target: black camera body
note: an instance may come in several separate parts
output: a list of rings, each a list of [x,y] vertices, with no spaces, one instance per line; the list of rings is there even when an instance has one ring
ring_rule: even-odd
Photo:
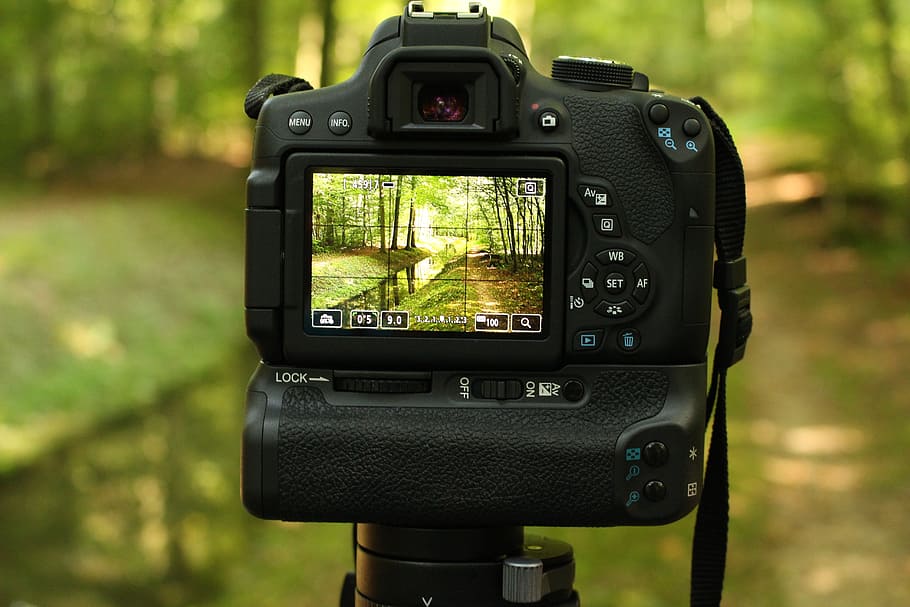
[[[258,517],[296,521],[334,521],[429,527],[536,525],[582,526],[664,524],[692,511],[701,493],[714,230],[715,158],[710,124],[699,108],[686,100],[650,90],[647,77],[619,63],[562,57],[554,61],[552,79],[533,70],[515,27],[473,4],[467,13],[428,13],[412,2],[405,14],[380,23],[355,75],[337,86],[272,96],[261,109],[247,191],[246,327],[263,360],[249,384],[242,464],[244,505]]]

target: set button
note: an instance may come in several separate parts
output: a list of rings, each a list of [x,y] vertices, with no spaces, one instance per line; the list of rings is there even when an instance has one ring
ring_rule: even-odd
[[[626,280],[624,274],[617,272],[612,272],[607,275],[604,281],[606,292],[612,294],[620,294],[626,289]]]

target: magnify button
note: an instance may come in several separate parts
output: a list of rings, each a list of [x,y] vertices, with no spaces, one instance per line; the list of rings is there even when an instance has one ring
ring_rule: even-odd
[[[695,142],[691,140],[690,140],[686,142],[686,148],[694,152],[698,152],[698,150]]]
[[[675,151],[677,150],[677,147],[674,139],[666,139],[665,142],[665,146]]]
[[[538,314],[513,314],[511,317],[512,332],[528,332],[537,333],[541,332],[542,316]]]

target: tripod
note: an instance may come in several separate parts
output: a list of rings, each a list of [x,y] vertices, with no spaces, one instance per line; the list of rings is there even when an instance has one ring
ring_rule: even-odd
[[[580,607],[579,597],[573,588],[575,565],[571,546],[567,543],[536,536],[525,536],[522,526],[456,529],[420,529],[358,523],[355,529],[355,572],[345,576],[340,607],[504,607],[522,605],[537,607]]]

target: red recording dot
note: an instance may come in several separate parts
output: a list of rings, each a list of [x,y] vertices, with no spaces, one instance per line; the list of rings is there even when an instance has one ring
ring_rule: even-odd
[[[535,111],[539,109],[540,108],[540,104],[538,103],[533,103],[531,106],[532,111]]]

